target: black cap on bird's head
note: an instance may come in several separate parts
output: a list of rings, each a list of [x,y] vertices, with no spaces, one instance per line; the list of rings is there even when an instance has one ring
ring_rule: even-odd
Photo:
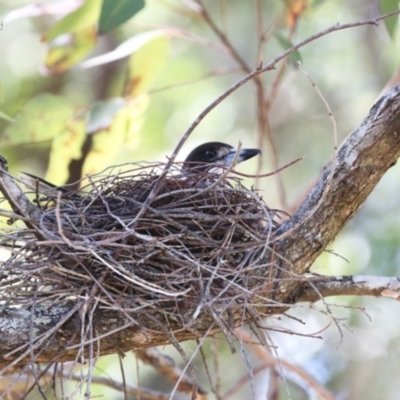
[[[247,160],[261,153],[260,149],[241,149],[237,156],[237,151],[233,146],[220,142],[207,142],[197,147],[189,154],[184,163],[182,169],[185,172],[206,172],[212,168],[225,167],[229,167],[234,161],[236,157],[236,164],[246,160]]]

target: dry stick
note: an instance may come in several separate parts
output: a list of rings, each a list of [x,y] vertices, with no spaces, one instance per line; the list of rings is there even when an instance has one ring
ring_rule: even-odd
[[[284,368],[297,375],[313,389],[322,399],[327,400],[336,400],[333,396],[326,388],[322,386],[311,376],[307,373],[301,368],[291,363],[286,360],[278,360],[274,358],[271,354],[268,354],[266,349],[262,346],[252,344],[251,347],[256,353],[264,362],[264,367],[266,368],[271,367],[276,368],[278,364],[281,364]],[[241,337],[250,344],[252,343],[252,338],[246,331],[240,330]]]
[[[79,313],[81,320],[81,340],[82,346],[80,350],[82,352],[81,357],[81,366],[86,365],[85,358],[84,349],[88,334],[89,334],[90,339],[96,339],[93,335],[93,316],[94,312],[97,308],[99,300],[95,297],[101,286],[106,276],[106,272],[103,272],[99,280],[95,282],[91,289],[89,293],[86,294],[84,303]],[[91,341],[89,345],[88,365],[87,382],[85,398],[89,398],[90,394],[91,380],[93,376],[92,372],[96,361],[98,357],[94,357],[93,351],[94,341]],[[89,310],[89,319],[86,330],[85,328],[85,315],[88,308]],[[99,341],[97,341],[98,347],[99,350]]]
[[[280,359],[278,350],[278,346],[276,346],[269,332],[265,331],[266,340],[269,340],[270,344],[271,345],[263,348],[265,354],[268,350],[270,352],[266,353],[270,355],[275,355],[277,362],[277,368],[274,369],[275,384],[277,385],[277,377],[278,379],[280,375],[281,376],[283,380],[286,393],[289,399],[291,398],[290,392],[286,378],[283,372],[283,368]],[[254,347],[255,346],[254,342],[249,344]],[[240,330],[243,331],[243,329]]]
[[[166,321],[167,325],[161,325],[160,328],[162,328],[168,337],[170,342],[180,354],[182,358],[185,362],[185,366],[172,391],[169,398],[171,400],[178,389],[179,391],[180,382],[183,378],[187,369],[188,369],[193,383],[193,394],[194,390],[198,388],[197,377],[194,366],[191,363],[193,355],[189,360],[184,350],[175,336],[174,333],[168,324],[168,320]],[[160,321],[150,315],[150,317],[153,321],[160,324]],[[211,325],[207,331],[211,331],[213,325]],[[204,335],[202,339],[204,339]]]
[[[332,171],[330,176],[329,176],[327,188],[329,188],[332,179],[334,167],[334,163],[336,158],[338,145],[337,138],[338,138],[337,129],[337,124],[332,111],[329,104],[327,100],[322,93],[315,81],[311,77],[307,71],[299,61],[298,63],[298,67],[308,79],[317,93],[317,94],[322,101],[324,105],[332,124],[333,149],[334,149],[332,156],[331,167]]]
[[[176,383],[170,395],[170,399],[173,399],[173,397],[178,389],[180,383],[185,377],[186,370],[189,369],[189,373],[191,368],[193,368],[191,364],[194,358],[197,354],[197,353],[203,344],[208,335],[211,331],[213,327],[213,325],[211,325],[208,330],[202,337],[199,341],[190,358],[188,360],[185,356],[184,358],[186,362],[186,363],[183,369],[182,368],[182,373],[176,382]],[[198,383],[196,380],[197,376],[193,376],[195,377],[192,377],[193,383],[193,389],[196,389],[196,395],[201,396],[205,393],[199,393],[198,387]],[[178,348],[176,350],[180,351]]]
[[[282,53],[277,57],[266,65],[258,67],[257,69],[248,74],[232,86],[202,111],[185,132],[178,143],[149,195],[133,221],[131,226],[135,227],[139,219],[147,209],[154,199],[157,194],[164,179],[171,167],[178,153],[188,138],[194,130],[207,115],[226,98],[254,77],[271,70],[274,69],[277,63],[292,53],[305,45],[331,33],[341,30],[367,25],[377,25],[377,22],[389,17],[400,14],[400,10],[372,19],[364,21],[344,24],[337,24],[329,28],[311,36],[290,48]]]
[[[215,395],[217,400],[219,400],[219,396],[214,386],[214,383],[211,374],[212,374],[208,365],[206,356],[204,352],[203,347],[201,347],[200,346],[199,351],[204,368],[211,390]],[[196,338],[196,343],[199,344],[198,338],[197,340]]]
[[[262,16],[263,16],[261,0],[254,0],[256,27],[257,34],[258,40],[257,46],[256,65],[260,65],[262,62],[262,58],[263,54],[262,50],[262,46],[264,42],[264,35],[263,20]]]
[[[123,391],[124,397],[123,398],[124,400],[128,400],[127,385],[125,371],[123,363],[123,356],[120,354],[118,354],[119,367],[121,372],[122,381]],[[92,383],[94,383],[93,380],[93,376],[92,379]],[[140,400],[140,396],[139,395],[139,400]]]

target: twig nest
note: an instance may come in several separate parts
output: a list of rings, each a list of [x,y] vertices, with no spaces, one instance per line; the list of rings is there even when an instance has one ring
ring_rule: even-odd
[[[246,286],[249,279],[257,274],[257,263],[270,244],[280,212],[269,209],[257,193],[244,187],[237,176],[224,177],[200,173],[184,176],[173,171],[161,177],[161,169],[150,165],[138,165],[129,172],[92,176],[87,193],[36,193],[36,203],[40,211],[40,219],[33,222],[34,228],[16,230],[3,236],[1,245],[13,248],[13,253],[3,265],[2,284],[9,301],[17,303],[32,295],[33,290],[37,300],[48,299],[60,302],[92,293],[100,306],[146,313],[154,309],[173,310],[185,308],[196,309],[206,296],[210,302],[225,303],[249,295]]]

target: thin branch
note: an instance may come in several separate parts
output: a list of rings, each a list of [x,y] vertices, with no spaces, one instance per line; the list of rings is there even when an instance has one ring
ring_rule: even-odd
[[[187,375],[183,374],[182,369],[178,367],[172,359],[164,355],[156,348],[137,350],[135,353],[136,357],[146,364],[150,365],[161,374],[167,378],[171,382],[175,384],[179,382],[177,386],[177,391],[188,394],[192,393],[194,386],[195,386],[193,382]],[[203,399],[206,392],[202,388],[197,388],[197,400]]]
[[[396,300],[400,300],[400,277],[357,276],[318,276],[309,278],[301,286],[298,301],[313,302],[320,300],[321,296],[325,297],[341,295],[368,296],[385,297],[392,298]]]

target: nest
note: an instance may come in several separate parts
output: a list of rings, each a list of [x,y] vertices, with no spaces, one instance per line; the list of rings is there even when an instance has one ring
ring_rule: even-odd
[[[64,303],[66,299],[84,298],[89,293],[95,294],[97,306],[108,309],[129,310],[137,315],[156,310],[192,314],[207,297],[208,303],[229,304],[233,301],[242,304],[249,295],[247,287],[251,278],[257,276],[257,271],[279,223],[281,212],[269,209],[256,191],[246,189],[234,174],[220,176],[200,173],[188,176],[179,175],[177,167],[173,167],[167,175],[159,178],[163,165],[137,164],[124,174],[111,169],[101,175],[93,176],[84,193],[72,192],[36,192],[34,201],[41,217],[24,227],[2,234],[1,246],[12,250],[10,257],[1,264],[0,283],[3,299],[10,304],[21,304],[31,299],[34,292],[36,302],[48,301]],[[265,260],[262,264],[265,272]]]

